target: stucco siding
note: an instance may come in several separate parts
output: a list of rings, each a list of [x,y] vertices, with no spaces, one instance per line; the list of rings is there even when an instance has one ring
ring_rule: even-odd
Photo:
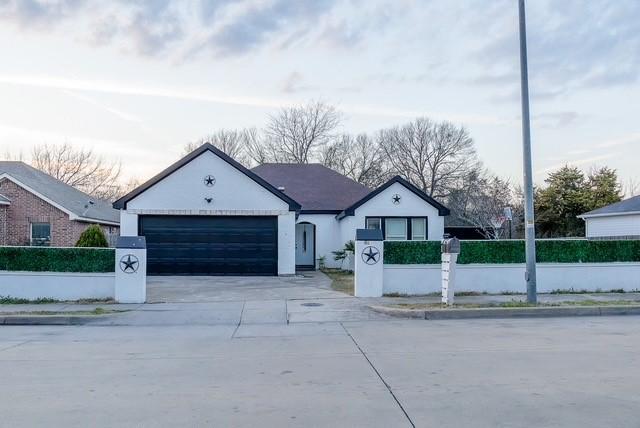
[[[585,219],[586,225],[586,237],[591,238],[618,237],[640,237],[640,214],[633,215],[621,215],[589,218]]]
[[[325,257],[325,266],[331,268],[336,268],[340,267],[340,263],[334,260],[334,256],[331,252],[342,248],[344,243],[340,239],[340,228],[335,214],[301,214],[296,223],[301,223],[306,222],[314,224],[316,228],[315,238],[316,238],[315,246],[316,256],[316,261],[321,257]]]
[[[197,214],[201,211],[275,211],[288,211],[288,204],[241,172],[211,152],[207,151],[196,158],[142,193],[127,203],[127,210],[131,213],[142,212],[146,210],[163,211],[174,211],[190,215]],[[214,176],[216,180],[215,184],[208,188],[204,183],[204,178],[209,175]],[[204,198],[212,198],[212,202],[208,203]]]
[[[365,228],[365,217],[387,216],[416,217],[428,217],[428,240],[440,240],[444,232],[444,217],[440,216],[436,208],[419,197],[399,183],[395,183],[375,197],[365,203],[355,210],[355,215],[343,218],[340,222],[342,243],[355,239],[355,230],[359,228]],[[396,194],[400,195],[401,199],[399,204],[393,204],[392,197]]]

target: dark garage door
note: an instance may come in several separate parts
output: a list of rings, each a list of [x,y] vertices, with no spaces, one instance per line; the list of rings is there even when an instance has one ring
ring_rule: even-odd
[[[173,216],[140,216],[140,234],[146,237],[147,244],[148,274],[153,275],[277,275],[277,217]]]

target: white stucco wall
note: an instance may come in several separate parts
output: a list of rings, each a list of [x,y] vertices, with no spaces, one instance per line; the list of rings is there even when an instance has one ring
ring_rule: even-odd
[[[598,289],[607,290],[622,288],[626,291],[640,290],[640,263],[589,263],[575,264],[553,263],[546,264],[540,263],[537,267],[537,292],[548,292],[558,289],[570,289],[594,291]],[[493,293],[510,292],[526,292],[524,278],[525,264],[503,264],[499,265],[483,264],[462,265],[457,265],[455,291],[472,291]],[[395,293],[413,295],[441,292],[441,265],[384,265],[384,294]]]
[[[336,214],[300,214],[296,223],[300,223],[307,222],[316,225],[316,260],[323,256],[325,257],[325,265],[330,268],[340,268],[340,263],[334,260],[333,251],[341,249],[345,243],[340,241],[340,225],[336,218]],[[355,230],[354,235],[355,238]]]
[[[58,300],[101,299],[114,298],[115,282],[115,273],[75,273],[41,272],[13,272],[1,271],[0,276],[0,295],[33,300],[40,298],[52,298]]]
[[[296,221],[295,216],[295,212],[289,212],[278,216],[278,275],[290,275],[295,274],[295,225]]]
[[[340,222],[340,240],[342,245],[349,240],[355,239],[355,230],[359,228],[365,228],[365,217],[385,216],[428,217],[428,240],[441,240],[444,233],[444,217],[439,215],[437,208],[423,200],[399,183],[395,183],[368,201],[357,209],[354,216],[350,216],[343,218]],[[401,195],[401,203],[396,205],[392,203],[392,196],[396,194]]]
[[[127,203],[127,211],[131,213],[163,213],[199,215],[219,211],[237,215],[255,215],[259,212],[289,211],[288,204],[235,168],[208,150]],[[213,187],[204,186],[203,180],[208,175],[213,175],[217,181]],[[205,201],[205,197],[212,197],[213,201],[210,205]]]
[[[138,236],[138,215],[128,212],[125,210],[120,210],[120,236]]]
[[[640,214],[633,214],[631,215],[622,215],[612,216],[594,217],[585,219],[586,225],[586,234],[587,238],[611,237],[628,237],[635,236],[640,237]]]

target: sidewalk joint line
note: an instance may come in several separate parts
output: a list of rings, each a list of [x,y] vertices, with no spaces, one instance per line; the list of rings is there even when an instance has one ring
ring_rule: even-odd
[[[394,393],[391,387],[385,380],[377,369],[360,346],[355,339],[342,323],[341,321],[340,324],[348,336],[352,341],[357,348],[373,370],[380,380],[384,385],[399,407],[412,427],[415,428],[415,424],[414,423],[401,403]]]

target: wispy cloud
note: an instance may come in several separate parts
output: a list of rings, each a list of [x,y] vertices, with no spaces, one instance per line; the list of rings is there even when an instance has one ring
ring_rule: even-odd
[[[634,143],[640,144],[640,133],[634,133],[627,135],[602,142],[596,145],[597,148],[607,148],[619,146]]]
[[[38,87],[137,96],[143,96],[168,98],[191,101],[201,101],[224,104],[269,108],[279,108],[296,104],[299,102],[286,99],[230,96],[212,93],[205,89],[195,88],[146,87],[138,84],[124,84],[115,82],[91,80],[64,79],[38,76],[14,76],[0,75],[0,83]],[[435,119],[459,122],[465,124],[484,124],[503,125],[518,123],[513,119],[505,119],[497,116],[453,113],[441,111],[413,110],[400,109],[368,104],[345,104],[338,105],[340,109],[346,113],[411,119],[421,116],[428,116]]]
[[[609,152],[601,155],[583,158],[568,160],[551,165],[542,169],[536,170],[536,175],[545,174],[558,169],[566,165],[575,166],[579,166],[592,164],[619,156],[622,153],[616,152]]]

